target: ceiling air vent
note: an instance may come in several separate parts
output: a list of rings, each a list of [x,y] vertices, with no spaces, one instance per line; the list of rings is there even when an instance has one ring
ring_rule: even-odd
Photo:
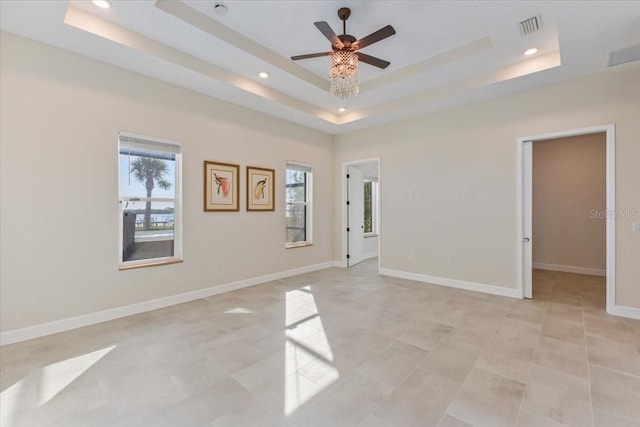
[[[521,22],[520,23],[520,28],[522,35],[527,35],[536,32],[542,28],[541,16],[539,15],[527,19]]]

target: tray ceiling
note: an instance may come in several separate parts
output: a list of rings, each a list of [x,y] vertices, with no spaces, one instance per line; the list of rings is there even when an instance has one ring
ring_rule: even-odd
[[[224,15],[215,14],[214,1],[192,0],[125,1],[112,0],[110,9],[99,9],[90,1],[51,1],[41,2],[3,0],[0,4],[0,23],[3,30],[56,46],[224,100],[332,134],[347,132],[421,114],[602,71],[607,68],[611,52],[640,44],[640,2],[454,1],[224,1],[229,11]],[[398,34],[363,49],[366,53],[392,62],[385,71],[361,63],[359,69],[360,95],[346,104],[332,98],[328,92],[329,57],[291,62],[289,56],[330,50],[330,44],[312,23],[326,20],[337,34],[341,34],[341,24],[336,11],[345,5],[353,10],[346,31],[360,38],[390,23]],[[519,22],[534,16],[541,18],[542,28],[532,34],[522,35]],[[522,52],[531,47],[539,48],[537,54],[527,58]],[[256,75],[266,70],[271,76],[263,80]],[[338,107],[346,107],[345,113],[338,113]]]

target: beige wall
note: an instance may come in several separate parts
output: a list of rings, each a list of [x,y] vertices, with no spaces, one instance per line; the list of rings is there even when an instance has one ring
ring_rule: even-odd
[[[333,137],[201,95],[39,43],[2,32],[0,65],[1,157],[1,226],[0,267],[1,331],[7,331],[286,270],[333,260]],[[117,138],[119,129],[178,140],[183,143],[184,260],[182,264],[118,272]],[[204,213],[202,167],[204,159],[275,168],[279,182],[283,183],[285,160],[292,159],[314,165],[314,246],[298,249],[284,250],[284,187],[276,194],[276,212],[247,213],[241,193],[241,213]],[[216,262],[223,265],[219,272],[211,268]]]
[[[533,262],[558,266],[566,266],[600,270],[606,270],[606,220],[595,215],[593,211],[602,212],[606,211],[606,133],[593,134],[535,142],[533,146],[533,232],[532,236]]]
[[[2,332],[43,323],[341,258],[341,162],[381,157],[381,253],[383,267],[512,288],[516,287],[516,137],[612,123],[616,123],[617,209],[639,209],[640,157],[640,65],[632,64],[574,81],[345,135],[333,137],[54,48],[2,32],[0,51],[0,320]],[[184,264],[118,272],[117,132],[121,130],[179,140],[184,146]],[[286,158],[314,164],[314,246],[302,249],[284,250],[283,192],[278,193],[276,213],[203,213],[202,208],[202,161],[206,159],[277,168],[281,183]],[[640,234],[631,232],[632,218],[620,217],[617,224],[617,304],[640,308]],[[219,272],[210,268],[215,262],[223,265]],[[456,257],[453,266],[446,263],[449,256]],[[414,262],[408,262],[408,252],[414,252]],[[419,195],[410,200],[409,191]]]
[[[383,268],[511,288],[517,286],[517,236],[516,139],[521,137],[608,124],[616,124],[616,193],[618,209],[638,209],[640,205],[640,169],[638,165],[640,149],[640,63],[616,67],[606,72],[542,88],[336,137],[336,171],[344,161],[380,157],[381,222],[380,255]],[[632,218],[617,218],[616,249],[617,305],[640,308],[640,233],[632,233]],[[342,257],[340,231],[337,226],[335,244],[336,260]],[[342,221],[340,207],[336,206],[336,221]],[[409,198],[409,192],[422,192],[422,197]],[[408,252],[414,252],[413,263],[408,260]],[[448,265],[448,257],[455,257],[454,265]],[[336,195],[341,184],[336,181]]]

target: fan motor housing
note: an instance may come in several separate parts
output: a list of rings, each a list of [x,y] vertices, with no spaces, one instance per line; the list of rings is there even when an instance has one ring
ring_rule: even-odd
[[[353,43],[358,40],[354,37],[354,36],[346,34],[342,34],[344,35],[339,35],[338,37],[343,44],[343,49],[340,49],[334,46],[333,45],[333,50],[335,51],[347,49],[350,49],[352,44]]]

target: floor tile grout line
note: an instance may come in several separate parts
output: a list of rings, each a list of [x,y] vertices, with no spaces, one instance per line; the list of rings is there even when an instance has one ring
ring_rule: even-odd
[[[585,355],[585,359],[587,366],[587,375],[589,391],[590,406],[591,414],[591,424],[595,426],[595,416],[593,402],[593,395],[591,383],[591,374],[590,369],[591,371],[589,360],[589,354],[587,339],[587,335],[585,318],[584,311],[584,297],[582,297],[583,301],[583,310],[582,308],[583,316],[583,331],[584,335]]]
[[[589,365],[592,365],[601,369],[603,369],[622,375],[631,377],[635,379],[640,379],[640,375],[635,374],[624,371],[604,365],[597,363],[588,362]]]
[[[500,328],[499,326],[493,333],[492,335],[482,347],[478,357],[465,377],[454,394],[451,400],[447,406],[438,423],[439,424],[443,417],[448,414],[448,411],[453,403],[455,401],[474,368],[476,368],[479,360],[482,355],[487,347],[489,343],[497,333]],[[513,308],[516,304],[516,302],[513,302],[509,310],[504,313],[502,317],[502,322],[506,318],[508,314]]]
[[[375,405],[370,412],[370,415],[395,392],[397,388],[401,386],[406,380],[406,379],[410,377],[412,373],[418,369],[418,365],[424,361],[429,355],[433,351],[428,350],[403,342],[404,345],[408,345],[420,350],[429,352],[420,360],[416,364],[402,379],[397,386],[393,387],[389,395]],[[394,346],[395,341],[397,341],[397,336],[385,349],[389,348]],[[455,328],[446,335],[448,336]],[[358,424],[362,426],[362,423]],[[399,349],[399,347],[395,347]]]
[[[522,413],[523,406],[524,400],[527,390],[532,370],[533,370],[535,357],[539,347],[542,334],[544,322],[546,320],[549,307],[548,308],[548,301],[545,305],[545,311],[544,315],[542,319],[540,330],[534,351],[529,369],[526,380],[524,384],[525,385],[521,399],[517,417],[516,418],[516,426],[519,420]]]
[[[597,408],[602,412],[604,412],[615,417],[620,418],[624,420],[629,421],[632,423],[636,424],[639,422],[626,416],[618,414],[618,413],[611,412],[611,411],[600,408]],[[594,420],[594,426],[595,424],[595,418]]]

